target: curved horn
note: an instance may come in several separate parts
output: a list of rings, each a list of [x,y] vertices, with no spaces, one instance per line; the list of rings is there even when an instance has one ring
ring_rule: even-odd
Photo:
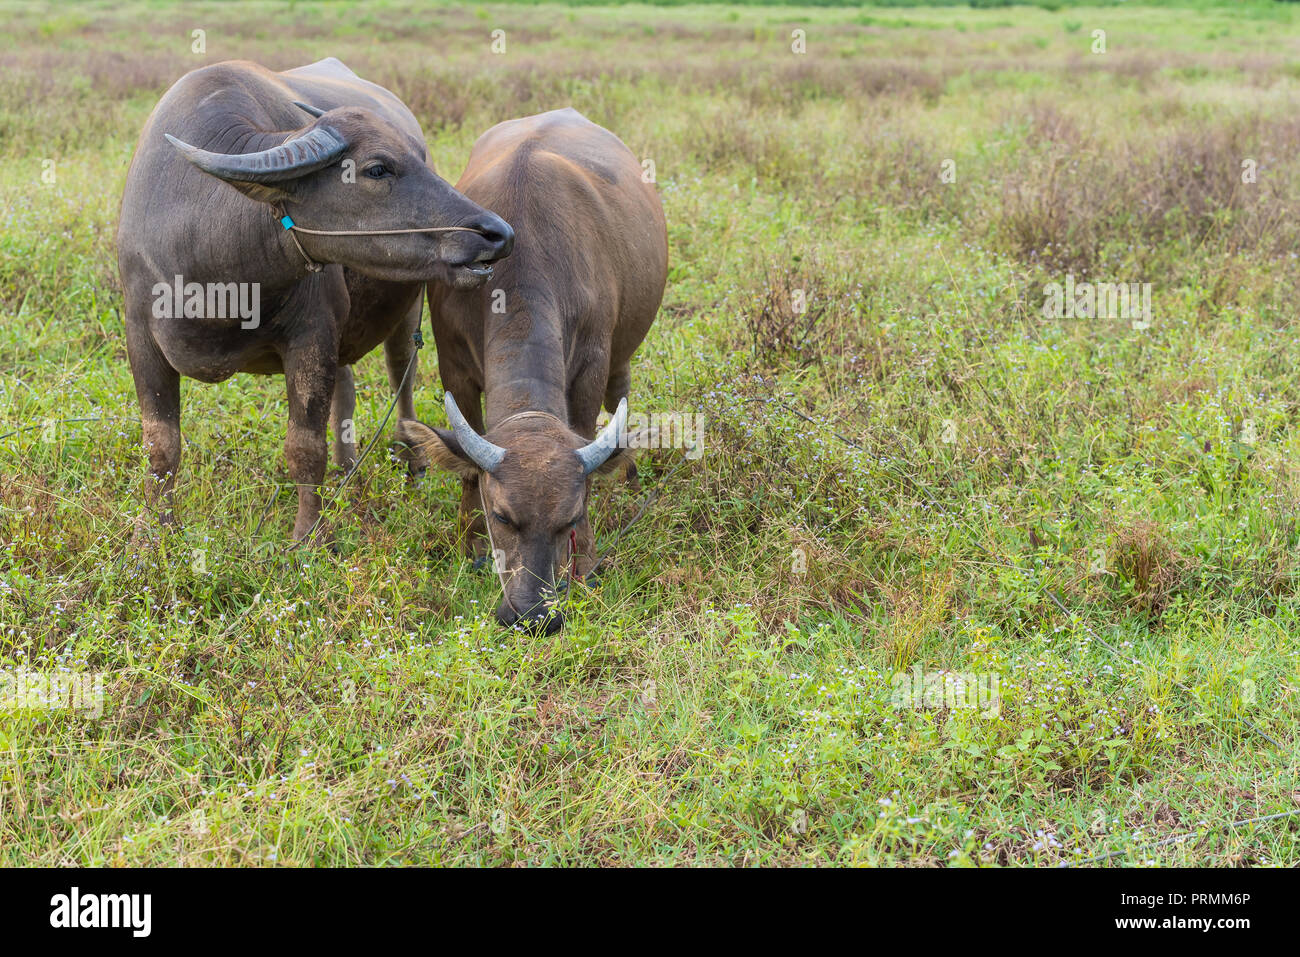
[[[590,474],[606,462],[616,451],[625,432],[628,414],[626,396],[620,402],[612,418],[591,443],[575,451],[583,465],[583,475]]]
[[[317,126],[301,136],[292,139],[279,146],[249,154],[225,154],[213,153],[190,145],[168,134],[164,137],[195,166],[221,179],[257,183],[269,183],[290,179],[330,165],[347,149],[347,143],[341,135],[328,126]]]
[[[311,115],[318,118],[324,115],[325,111],[316,107],[300,101],[293,101],[293,105],[294,105]]]
[[[464,452],[479,468],[490,474],[494,472],[500,464],[506,452],[504,448],[495,445],[478,434],[462,415],[450,391],[446,391],[444,401],[444,405],[455,437]]]

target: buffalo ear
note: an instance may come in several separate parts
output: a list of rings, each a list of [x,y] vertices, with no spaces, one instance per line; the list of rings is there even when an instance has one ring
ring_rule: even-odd
[[[418,469],[426,468],[431,464],[451,472],[466,480],[477,478],[481,470],[464,453],[460,445],[450,431],[432,428],[414,419],[401,419],[396,430],[399,441],[406,447],[398,452],[399,458]]]
[[[636,487],[638,476],[635,460],[635,452],[641,449],[657,447],[658,441],[658,429],[653,427],[647,427],[634,432],[626,432],[624,441],[606,461],[595,469],[593,474],[603,476],[622,471],[624,480],[629,484]]]
[[[626,432],[624,441],[606,461],[596,468],[593,474],[603,476],[621,471],[627,483],[634,486],[637,484],[637,470],[635,462],[635,452],[640,449],[656,447],[657,441],[657,431],[649,427],[633,432]]]
[[[619,471],[623,471],[629,483],[634,481],[637,473],[633,454],[631,450],[620,448],[593,471],[592,475],[606,476]]]

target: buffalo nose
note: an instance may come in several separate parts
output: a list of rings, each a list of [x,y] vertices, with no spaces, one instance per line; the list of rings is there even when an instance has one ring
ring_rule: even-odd
[[[517,613],[508,602],[503,601],[496,610],[496,617],[499,624],[506,627],[521,625],[532,633],[547,636],[555,635],[563,628],[564,614],[557,609],[553,609],[542,603],[538,603],[523,614]]]
[[[486,211],[481,219],[471,224],[494,248],[489,262],[504,258],[510,254],[514,243],[514,231],[511,226],[498,216]]]

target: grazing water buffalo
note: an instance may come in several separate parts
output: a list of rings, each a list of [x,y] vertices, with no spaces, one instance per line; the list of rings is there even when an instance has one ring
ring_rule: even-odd
[[[397,429],[419,463],[428,459],[462,478],[461,516],[472,555],[491,543],[505,594],[496,616],[506,626],[522,620],[552,633],[562,626],[561,616],[546,607],[546,594],[554,588],[556,565],[564,562],[574,541],[583,574],[594,562],[594,543],[586,511],[591,474],[612,470],[626,425],[630,359],[652,324],[663,295],[667,268],[666,228],[661,203],[634,156],[618,138],[570,108],[498,124],[478,139],[458,187],[466,196],[509,219],[519,233],[514,253],[498,267],[496,280],[474,292],[430,285],[428,293],[451,430],[434,429],[406,418]],[[614,417],[593,441],[602,400]],[[470,517],[480,506],[487,519]]]
[[[299,498],[293,538],[304,539],[317,525],[325,464],[327,419],[335,431],[334,461],[345,467],[355,461],[353,363],[383,342],[391,386],[397,390],[413,354],[424,283],[432,279],[463,290],[481,285],[514,242],[510,225],[456,191],[429,168],[422,130],[409,110],[389,91],[362,79],[334,58],[278,74],[244,60],[221,63],[188,73],[165,94],[145,126],[128,173],[117,235],[119,269],[125,296],[127,345],[154,482],[151,498],[165,523],[173,519],[173,486],[180,458],[180,376],[218,383],[237,372],[285,375],[290,413],[284,452]],[[399,414],[413,417],[412,374],[399,395]],[[289,222],[320,232],[372,231],[359,236],[289,232]]]

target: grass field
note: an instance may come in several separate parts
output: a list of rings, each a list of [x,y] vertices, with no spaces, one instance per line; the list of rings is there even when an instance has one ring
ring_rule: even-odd
[[[22,676],[84,673],[102,680],[102,713],[35,707],[12,696],[0,709],[0,864],[701,864],[1050,865],[1102,857],[1105,864],[1296,865],[1300,816],[1227,829],[1222,824],[1297,810],[1300,496],[1300,21],[1292,4],[1045,9],[493,6],[432,9],[413,3],[17,4],[0,2],[0,673],[11,691]],[[704,455],[656,449],[640,459],[642,489],[600,485],[592,520],[608,541],[656,488],[662,493],[619,541],[600,587],[569,596],[569,628],[551,639],[504,631],[492,622],[498,583],[459,558],[452,478],[409,489],[381,443],[332,513],[340,552],[285,552],[294,507],[281,448],[287,412],[282,379],[241,376],[217,386],[183,383],[182,528],[153,553],[130,548],[146,463],[125,351],[112,235],[136,135],[162,92],[188,69],[234,57],[286,69],[330,54],[403,97],[423,123],[437,169],[454,183],[477,135],[501,119],[572,104],[654,164],[669,223],[671,270],[663,311],[633,365],[632,409],[705,415]],[[1045,315],[1046,285],[1083,282],[1150,283],[1150,321]],[[997,681],[997,708],[898,707],[895,674]],[[360,441],[373,438],[390,396],[378,354],[357,365]],[[426,422],[443,422],[432,346],[423,353],[416,402]]]

